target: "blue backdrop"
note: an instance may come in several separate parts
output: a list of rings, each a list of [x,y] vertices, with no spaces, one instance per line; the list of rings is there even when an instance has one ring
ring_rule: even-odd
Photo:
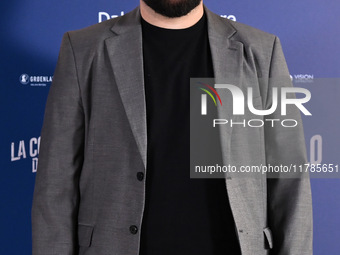
[[[75,0],[71,1],[61,0],[14,0],[1,2],[0,30],[1,36],[0,103],[1,119],[0,134],[1,138],[0,157],[0,193],[1,199],[0,230],[0,254],[31,254],[31,234],[30,215],[41,128],[45,103],[56,63],[62,36],[64,32],[85,27],[113,17],[122,15],[140,4],[138,0],[121,1],[115,0]],[[256,27],[279,36],[295,86],[308,88],[313,94],[308,106],[314,117],[304,119],[306,142],[310,162],[339,164],[339,145],[340,105],[339,101],[340,83],[336,78],[340,77],[340,18],[340,2],[335,0],[291,0],[281,1],[259,0],[255,1],[249,0],[205,0],[204,2],[211,10],[224,17]],[[333,255],[340,254],[340,179],[322,179],[312,179],[314,218],[314,255]]]

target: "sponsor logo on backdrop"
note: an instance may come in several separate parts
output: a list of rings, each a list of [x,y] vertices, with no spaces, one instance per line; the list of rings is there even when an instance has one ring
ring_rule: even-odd
[[[124,15],[124,11],[122,11],[121,10],[120,15],[115,14],[113,15],[108,14],[110,13],[104,12],[98,12],[98,23],[101,23],[103,21],[108,20],[112,18],[115,18],[119,16],[123,16]]]
[[[19,80],[21,83],[21,84],[25,85],[29,83],[29,75],[25,74],[22,74],[19,79]]]
[[[310,138],[310,163],[313,164],[318,164],[322,163],[323,155],[323,140],[321,135],[317,134]]]
[[[294,74],[290,76],[292,81],[296,83],[312,83],[314,79],[314,74]]]
[[[107,12],[98,12],[98,23],[101,23],[103,21],[108,20],[112,18],[115,18],[119,16],[123,16],[124,15],[124,11],[121,11],[119,15],[115,14],[111,15]],[[221,17],[229,19],[233,21],[236,21],[236,16],[234,15],[220,15]]]
[[[31,159],[32,163],[32,173],[34,173],[37,171],[40,142],[40,137],[32,137],[31,139],[27,140],[25,140],[15,141],[11,143],[11,149],[10,147],[11,153],[11,160],[12,162],[21,160],[30,159]]]
[[[234,15],[220,15],[221,17],[226,18],[233,21],[237,21],[236,16]]]
[[[22,85],[25,85],[35,87],[45,87],[48,85],[50,85],[53,79],[53,76],[43,75],[31,75],[31,76],[25,73],[21,75],[20,74],[19,81]]]

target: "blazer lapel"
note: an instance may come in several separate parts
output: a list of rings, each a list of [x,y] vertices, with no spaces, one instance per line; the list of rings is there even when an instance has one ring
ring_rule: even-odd
[[[214,72],[215,84],[231,84],[240,87],[243,59],[243,45],[242,43],[232,39],[237,30],[232,26],[232,21],[227,21],[212,12],[204,6],[207,15],[208,27],[208,33],[211,52]],[[222,102],[222,106],[218,105],[218,118],[230,120],[232,117],[233,98],[229,90],[220,88],[216,88],[216,90],[219,94]],[[225,125],[219,125],[220,129],[223,154],[226,155],[229,150],[228,145],[230,141],[230,135],[233,128],[227,124]],[[227,158],[223,159],[227,161]]]
[[[127,117],[143,161],[146,170],[147,138],[146,115],[146,108],[144,86],[143,59],[142,44],[142,33],[140,21],[140,14],[138,6],[131,12],[122,17],[111,29],[115,35],[105,40],[105,44],[112,67],[115,79]]]
[[[134,10],[120,18],[111,29],[115,35],[105,40],[106,47],[123,105],[139,150],[146,170],[147,148],[146,104],[145,102],[144,79],[143,62],[142,39],[142,31],[140,21],[140,11],[138,6]],[[239,86],[241,78],[241,73],[243,54],[242,43],[230,39],[236,33],[236,29],[229,23],[228,24],[217,15],[213,13],[204,5],[207,16],[208,26],[208,33],[214,71],[215,83],[227,83]],[[216,90],[221,97],[223,106],[218,107],[218,117],[228,119],[231,117],[232,101],[232,96],[228,90],[216,88]],[[220,125],[222,143],[228,142],[231,129],[230,125]]]

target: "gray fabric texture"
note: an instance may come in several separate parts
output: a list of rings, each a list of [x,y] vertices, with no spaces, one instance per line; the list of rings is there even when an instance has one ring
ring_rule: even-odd
[[[142,51],[142,38],[139,7],[124,15],[80,30],[67,32],[63,37],[57,65],[47,101],[41,137],[41,143],[32,210],[33,255],[109,255],[138,255],[145,194],[145,180],[139,181],[136,176],[138,172],[144,172],[147,179],[146,166],[147,133]],[[239,178],[229,175],[226,179],[226,188],[235,222],[235,227],[243,255],[312,255],[312,213],[311,194],[309,178],[266,178],[266,174],[259,178]],[[289,74],[279,40],[276,36],[245,25],[222,18],[204,7],[207,14],[209,38],[216,81],[238,85],[243,90],[252,83],[256,104],[264,109],[271,106],[271,87],[291,86]],[[302,126],[287,130],[279,126],[274,128],[266,126],[260,129],[231,128],[226,125],[220,129],[224,163],[236,165],[267,164],[302,164],[307,162]],[[231,115],[232,101],[226,91],[218,90],[226,106],[220,108],[219,114],[225,118]],[[292,109],[287,113],[287,118],[301,119],[299,111]],[[133,234],[129,230],[132,225],[138,226],[137,233]],[[270,118],[281,118],[274,114]]]

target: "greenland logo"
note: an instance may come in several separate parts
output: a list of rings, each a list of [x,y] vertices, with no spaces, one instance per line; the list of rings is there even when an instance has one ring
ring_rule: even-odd
[[[19,80],[21,84],[26,85],[29,83],[29,75],[27,74],[22,74],[21,76],[20,74]]]
[[[45,87],[50,84],[52,83],[53,77],[54,76],[48,75],[29,75],[25,73],[19,76],[19,82],[23,85],[28,85],[32,87],[37,87],[37,86],[41,87]]]

